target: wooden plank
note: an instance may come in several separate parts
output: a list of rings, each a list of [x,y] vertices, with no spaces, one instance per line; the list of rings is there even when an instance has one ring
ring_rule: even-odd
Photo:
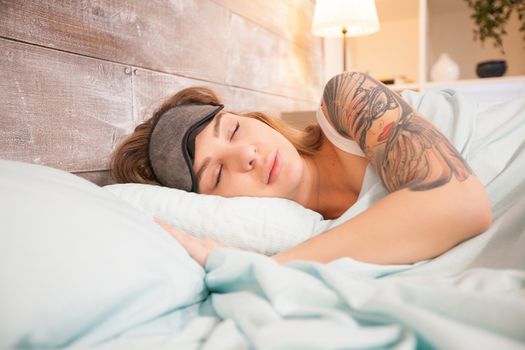
[[[110,154],[119,136],[130,131],[132,125],[131,68],[125,66],[2,39],[0,39],[0,118],[0,158],[23,161],[51,166],[70,171],[87,171],[107,169]]]
[[[260,91],[276,93],[283,96],[299,98],[311,101],[317,101],[321,93],[322,76],[322,60],[316,56],[309,55],[301,48],[259,27],[255,27],[249,22],[237,16],[231,16],[231,31],[237,33],[246,33],[229,42],[230,50],[227,56],[229,64],[225,82],[235,86],[251,88]],[[246,81],[253,81],[247,86]]]
[[[318,51],[320,38],[316,37],[311,34],[311,23],[315,6],[315,2],[308,0],[253,0],[249,1],[227,0],[213,0],[237,14],[291,41],[314,54],[321,54],[320,49]]]
[[[210,0],[149,1],[133,0],[54,1],[50,2],[35,1],[3,0],[0,9],[0,36],[125,64],[214,82],[230,84],[245,88],[313,101],[318,99],[322,82],[322,59],[319,40],[312,49],[305,49],[245,18],[231,12],[226,8]],[[275,13],[264,13],[267,18]],[[294,13],[287,13],[293,19]],[[291,6],[288,11],[297,7]]]
[[[258,111],[266,113],[278,119],[283,111],[306,111],[316,109],[318,103],[289,98],[228,86],[207,82],[198,81],[181,77],[145,70],[137,69],[134,73],[133,77],[134,109],[135,114],[134,119],[138,121],[150,118],[155,110],[160,106],[165,99],[184,88],[194,86],[205,86],[211,88],[219,97],[225,105],[225,109],[231,111],[239,113],[254,111]]]

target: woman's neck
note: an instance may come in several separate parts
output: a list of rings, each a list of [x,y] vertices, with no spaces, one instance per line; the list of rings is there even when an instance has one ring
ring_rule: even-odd
[[[333,219],[338,217],[357,201],[360,192],[365,170],[368,163],[366,159],[359,157],[340,151],[333,146],[328,140],[324,139],[320,150],[312,156],[305,158],[306,165],[309,172],[310,186],[309,197],[305,206],[322,214],[325,219]]]

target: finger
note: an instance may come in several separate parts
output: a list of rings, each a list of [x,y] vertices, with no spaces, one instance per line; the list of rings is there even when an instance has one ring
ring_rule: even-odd
[[[201,240],[200,239],[186,233],[170,225],[163,222],[161,222],[158,224],[174,238],[186,248],[187,248],[191,245],[195,245],[197,241]]]
[[[156,217],[155,216],[154,221],[163,228],[170,233],[179,233],[177,229],[174,228],[174,227],[167,223]]]
[[[172,226],[166,223],[159,218],[158,217],[154,217],[154,221],[166,231],[172,235],[177,237],[178,238],[183,236],[184,235]]]
[[[158,217],[154,217],[154,220],[157,224],[162,225],[166,225],[166,224],[162,219]]]

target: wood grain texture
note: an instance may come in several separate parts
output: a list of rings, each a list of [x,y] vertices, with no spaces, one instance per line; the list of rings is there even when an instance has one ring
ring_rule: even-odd
[[[129,132],[132,126],[131,77],[124,72],[130,67],[5,40],[0,38],[0,121],[0,158],[15,160],[47,165],[70,171],[86,171],[107,169],[109,155],[120,135]]]
[[[165,98],[188,86],[209,86],[222,98],[228,110],[236,112],[261,111],[277,117],[283,112],[312,110],[317,107],[322,88],[322,58],[320,40],[311,36],[308,29],[315,3],[311,0],[259,0],[238,2],[231,0],[124,0],[34,1],[0,0],[0,128],[0,158],[10,159],[51,166],[72,172],[100,185],[112,183],[108,169],[111,152],[141,121],[149,117]]]
[[[232,12],[241,16],[302,47],[307,50],[312,51],[312,54],[321,54],[320,50],[315,49],[319,46],[320,38],[316,37],[311,34],[311,23],[313,16],[315,2],[308,0],[253,0],[249,1],[227,0],[212,0],[227,8]]]
[[[206,82],[198,81],[186,78],[145,70],[137,69],[134,73],[133,77],[134,109],[134,118],[137,122],[150,118],[155,110],[159,107],[164,100],[184,88],[195,86],[204,86],[208,87],[214,91],[225,105],[225,109],[234,112],[241,113],[245,112],[258,111],[266,113],[274,117],[279,118],[282,111],[291,111],[310,110],[315,109],[318,103],[288,98],[230,86]]]
[[[311,2],[297,0],[287,5],[277,0],[267,3],[261,0],[253,3],[253,10],[246,4],[241,6],[249,18],[260,18],[256,23],[211,0],[183,0],[175,1],[161,0],[145,1],[139,0],[119,1],[109,0],[69,1],[63,0],[50,2],[36,1],[2,0],[0,8],[0,36],[143,68],[252,89],[311,101],[317,100],[320,93],[322,61],[320,40],[315,40],[313,46],[305,45],[305,22],[309,22],[310,10],[303,10],[303,5],[309,9],[313,7]],[[289,23],[289,29],[284,31],[285,23]],[[231,9],[235,3],[227,3]],[[271,17],[279,18],[272,22]]]

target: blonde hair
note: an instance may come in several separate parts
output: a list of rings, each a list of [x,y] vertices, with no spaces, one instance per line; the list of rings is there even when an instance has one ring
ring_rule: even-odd
[[[151,118],[138,125],[132,134],[125,138],[112,154],[110,167],[113,180],[118,183],[129,183],[160,184],[153,172],[149,158],[149,140],[153,125],[165,112],[175,106],[187,104],[208,104],[217,105],[222,103],[213,91],[205,87],[190,87],[182,90],[164,102],[159,109],[154,112]],[[301,155],[312,155],[320,149],[322,141],[322,133],[318,124],[309,125],[303,130],[295,129],[284,122],[260,112],[251,112],[237,115],[256,119],[266,124],[280,133],[291,142]]]

